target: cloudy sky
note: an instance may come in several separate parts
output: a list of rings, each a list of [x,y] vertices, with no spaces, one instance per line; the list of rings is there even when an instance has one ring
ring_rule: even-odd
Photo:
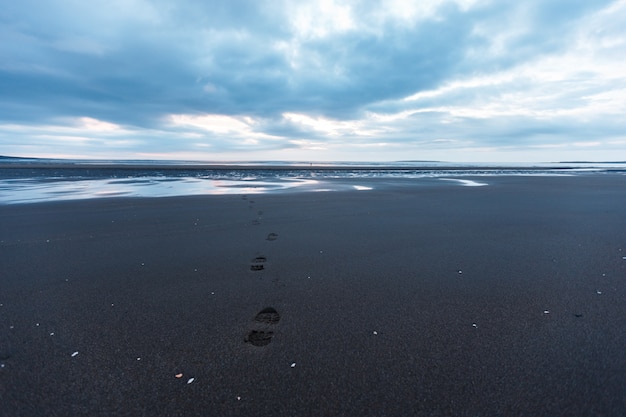
[[[1,155],[85,158],[227,160],[372,161],[411,160],[486,161],[626,160],[626,0],[387,0],[246,1],[242,0],[0,0],[0,151]]]

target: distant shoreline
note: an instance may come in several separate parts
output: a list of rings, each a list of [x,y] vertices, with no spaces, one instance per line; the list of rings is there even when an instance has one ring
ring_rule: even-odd
[[[387,165],[268,165],[256,164],[252,165],[238,164],[160,164],[138,163],[128,164],[106,163],[39,162],[12,162],[10,163],[0,163],[0,169],[21,170],[25,169],[36,170],[102,170],[159,170],[174,171],[178,170],[217,171],[239,170],[244,171],[291,171],[295,170],[308,171],[339,171],[343,172],[356,171],[392,171],[396,172],[409,171],[523,171],[562,171],[579,170],[583,168],[592,169],[596,168],[605,171],[626,171],[626,165],[622,167],[583,167],[572,165],[556,165],[545,166],[531,165],[527,166],[521,165],[501,166],[496,164],[483,166],[477,165],[403,165],[399,166]]]
[[[626,162],[578,162],[494,163],[484,162],[464,163],[437,161],[413,160],[382,162],[355,162],[343,161],[329,162],[277,161],[235,161],[231,162],[211,161],[157,160],[98,160],[35,158],[0,156],[0,178],[27,175],[46,176],[53,171],[55,176],[69,174],[90,175],[99,170],[98,174],[107,176],[114,171],[118,172],[138,173],[146,175],[180,172],[193,172],[197,174],[213,172],[221,173],[236,171],[251,173],[271,172],[280,173],[361,173],[426,174],[430,173],[439,174],[448,172],[470,174],[513,174],[521,172],[532,173],[562,173],[593,172],[620,173],[626,172]]]

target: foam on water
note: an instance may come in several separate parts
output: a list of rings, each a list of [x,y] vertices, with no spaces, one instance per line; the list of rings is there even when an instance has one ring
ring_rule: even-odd
[[[459,183],[461,185],[470,187],[485,186],[489,184],[485,183],[477,182],[476,181],[464,179],[446,178],[441,178],[441,180],[451,181],[455,181]]]

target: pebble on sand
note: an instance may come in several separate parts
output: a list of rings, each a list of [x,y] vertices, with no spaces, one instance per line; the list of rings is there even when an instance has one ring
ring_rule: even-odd
[[[295,362],[291,364],[291,368],[293,368],[297,365],[296,364]]]
[[[190,384],[196,379],[192,377],[193,378],[189,378],[187,382],[187,384]]]
[[[72,357],[74,357],[78,355],[79,353],[80,352],[76,351],[72,353],[71,356]]]

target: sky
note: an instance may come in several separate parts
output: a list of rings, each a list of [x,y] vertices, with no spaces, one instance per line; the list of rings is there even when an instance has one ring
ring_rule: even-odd
[[[626,161],[626,0],[415,0],[220,1],[214,0],[0,0],[0,155],[66,158],[121,159],[171,159],[225,161],[294,160],[299,161],[367,161],[434,160],[460,162],[527,162],[581,160]]]

